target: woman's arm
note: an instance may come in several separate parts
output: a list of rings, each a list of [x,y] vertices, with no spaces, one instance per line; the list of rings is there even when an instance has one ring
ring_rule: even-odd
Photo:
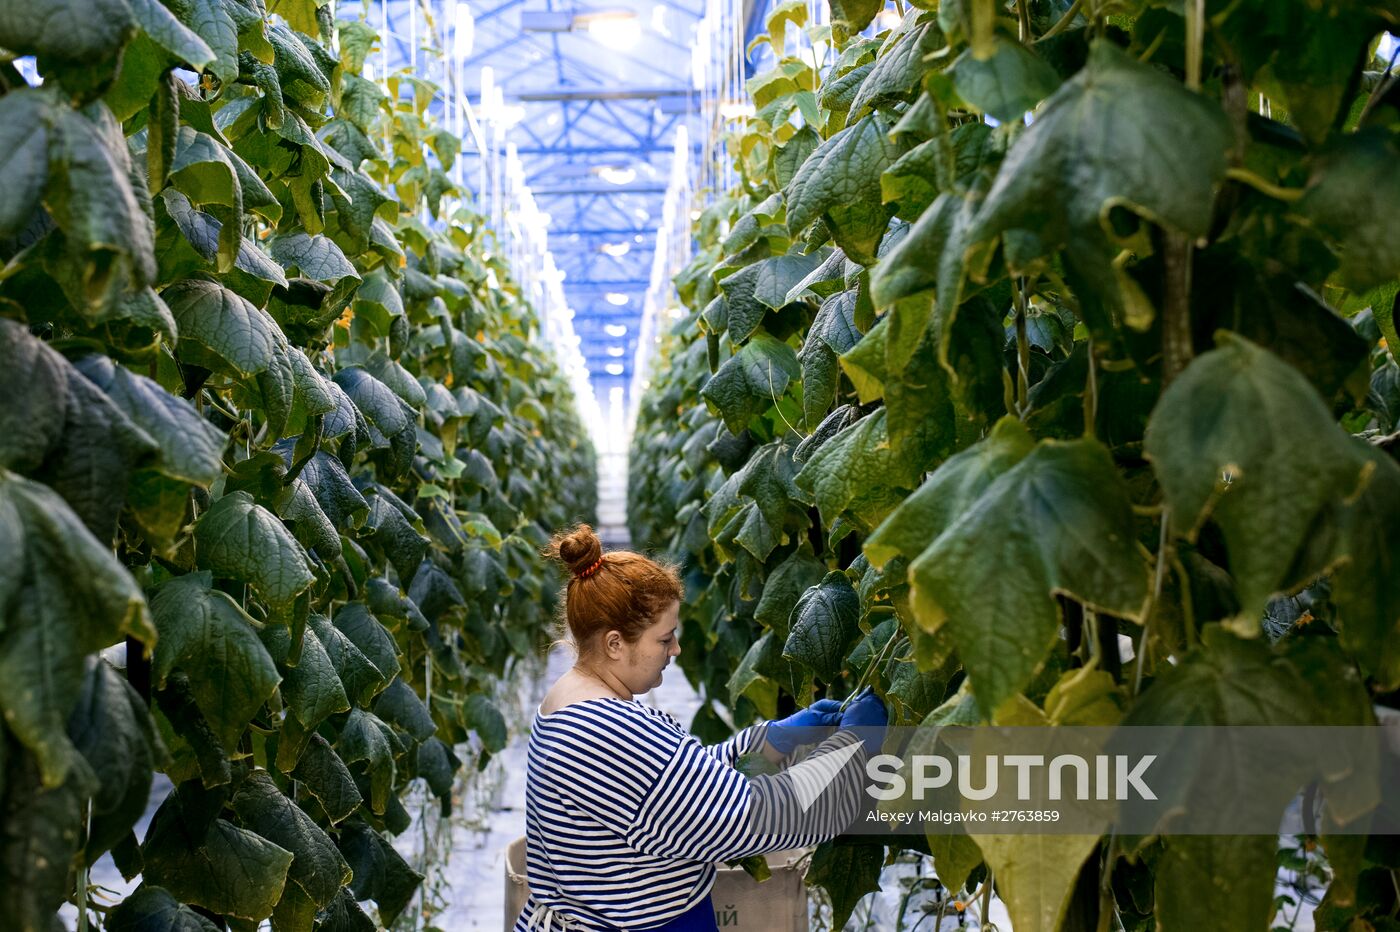
[[[683,742],[651,788],[636,815],[622,832],[636,850],[662,857],[715,862],[819,843],[836,836],[850,824],[861,808],[865,753],[857,735],[843,731],[821,743],[807,758],[777,775],[749,778],[712,757],[696,742]]]
[[[761,751],[767,758],[771,751],[771,747],[764,738],[769,722],[760,722],[741,729],[734,735],[722,742],[712,745],[702,745],[703,751],[720,762],[731,767],[736,766],[739,758],[746,753]],[[782,759],[781,754],[776,760],[768,758],[778,764]]]

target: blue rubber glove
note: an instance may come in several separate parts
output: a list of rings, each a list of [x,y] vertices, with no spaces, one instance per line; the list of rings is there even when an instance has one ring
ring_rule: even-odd
[[[837,726],[841,722],[840,701],[833,699],[822,699],[814,702],[811,706],[783,719],[770,723],[766,735],[767,742],[782,754],[789,754],[800,744],[807,744],[819,739],[822,735],[814,729]]]
[[[841,717],[840,729],[856,728],[869,756],[879,753],[884,739],[884,729],[888,722],[888,714],[884,703],[874,692],[872,687],[867,686],[852,700]]]

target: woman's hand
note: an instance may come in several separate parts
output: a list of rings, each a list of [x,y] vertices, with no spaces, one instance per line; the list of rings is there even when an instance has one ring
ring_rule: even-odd
[[[858,728],[868,755],[873,755],[879,752],[884,739],[884,729],[888,722],[888,714],[884,703],[874,692],[872,687],[868,686],[853,698],[841,716],[840,725],[841,729]]]
[[[836,726],[842,719],[839,700],[822,699],[788,717],[769,724],[766,735],[767,743],[784,755],[791,753],[799,743],[809,743],[813,736],[804,732],[805,729]]]

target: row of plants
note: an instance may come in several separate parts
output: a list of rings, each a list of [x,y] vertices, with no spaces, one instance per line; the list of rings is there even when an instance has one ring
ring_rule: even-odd
[[[412,820],[401,799],[419,779],[448,810],[464,747],[479,767],[507,741],[492,685],[548,635],[559,581],[541,554],[551,529],[593,514],[594,460],[567,383],[537,336],[537,321],[482,218],[464,208],[446,215],[459,141],[428,116],[440,89],[407,73],[374,83],[360,73],[379,37],[363,22],[331,20],[328,6],[293,0],[64,0],[58,3],[0,3],[0,48],[34,58],[42,84],[29,86],[12,60],[0,65],[0,554],[0,810],[0,895],[7,930],[53,930],[62,904],[76,904],[83,928],[155,930],[368,930],[392,926],[423,880],[390,843]],[[106,852],[137,890],[117,904],[90,893],[87,868]],[[134,834],[158,771],[174,783],[141,839]]]
[[[667,333],[631,447],[630,521],[634,538],[673,553],[686,565],[683,669],[709,700],[693,725],[704,736],[873,683],[896,724],[1368,725],[1400,686],[1400,538],[1396,300],[1400,263],[1400,81],[1376,49],[1400,17],[1394,3],[1116,0],[896,0],[892,28],[871,27],[884,0],[832,0],[828,25],[809,25],[803,2],[776,5],[752,47],[771,46],[774,65],[747,83],[755,111],[727,137],[738,186],[712,195],[695,226],[695,257],[674,281],[685,313]],[[1000,896],[1019,929],[1269,929],[1278,863],[1275,837],[1120,837],[964,835],[842,837],[815,850],[808,879],[829,892],[839,928],[901,848],[927,853],[946,888]],[[1395,929],[1400,851],[1391,837],[1330,834],[1323,830],[1330,886],[1315,915],[1318,929]]]

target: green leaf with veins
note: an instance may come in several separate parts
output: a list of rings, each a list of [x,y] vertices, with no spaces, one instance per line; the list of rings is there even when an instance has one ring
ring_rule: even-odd
[[[48,175],[49,124],[55,104],[52,93],[42,89],[14,89],[0,98],[0,151],[4,156],[0,163],[0,237],[10,238],[19,233],[30,220],[40,201]]]
[[[238,73],[239,30],[235,19],[236,15],[248,16],[248,9],[237,3],[230,4],[222,0],[189,0],[183,6],[182,14],[187,25],[202,38],[214,56],[207,69],[225,84],[236,80]],[[258,20],[260,33],[262,20]]]
[[[805,591],[792,610],[790,629],[783,650],[783,657],[802,663],[824,680],[831,681],[839,678],[843,663],[853,642],[859,637],[860,601],[845,572],[832,570],[821,582]]]
[[[925,73],[942,64],[929,65],[928,57],[942,49],[947,43],[934,15],[910,8],[900,27],[886,39],[850,107],[850,117],[863,117],[867,108],[874,106],[885,106],[908,101],[918,91]]]
[[[129,7],[138,25],[160,46],[182,63],[193,67],[194,71],[201,71],[216,60],[215,53],[199,34],[185,25],[159,0],[128,0]]]
[[[91,355],[79,361],[76,368],[107,395],[137,426],[151,436],[160,446],[157,467],[162,474],[208,488],[222,473],[222,454],[228,440],[227,436],[202,417],[190,401],[170,394],[159,383],[135,373],[103,356]]]
[[[387,927],[392,927],[401,912],[408,905],[424,877],[409,866],[388,841],[364,824],[357,821],[344,825],[338,844],[354,873],[351,891],[356,899],[373,899],[377,905],[381,921]]]
[[[353,708],[341,729],[335,745],[337,753],[347,765],[363,763],[370,779],[371,792],[370,807],[376,813],[384,813],[395,777],[394,753],[388,736],[391,732],[386,724],[371,713],[359,708]]]
[[[795,254],[771,257],[745,267],[719,282],[719,287],[727,299],[729,337],[737,345],[747,340],[762,323],[767,314],[784,306],[790,290],[818,267],[827,256],[819,250],[809,255]]]
[[[204,348],[236,374],[244,378],[256,375],[270,366],[278,347],[285,343],[285,339],[273,318],[243,298],[215,282],[201,279],[182,279],[166,289],[161,296],[176,319],[183,343],[195,343]]]
[[[1232,134],[1218,103],[1186,90],[1173,78],[1152,66],[1137,62],[1109,42],[1101,39],[1091,47],[1088,65],[1047,100],[1033,124],[1014,142],[979,213],[968,242],[977,242],[1014,229],[1035,230],[1047,248],[1064,243],[1076,229],[1108,229],[1108,212],[1122,206],[1173,230],[1198,238],[1208,233],[1217,187],[1223,182]]]
[[[204,834],[190,835],[187,823],[164,805],[153,819],[143,845],[146,881],[165,888],[181,900],[219,914],[257,922],[269,916],[281,895],[294,854],[285,848],[222,819],[215,819]]]
[[[67,239],[67,248],[80,264],[85,303],[79,310],[97,317],[106,312],[115,292],[150,283],[156,278],[153,227],[142,205],[147,192],[133,190],[133,182],[141,181],[144,173],[134,172],[121,129],[105,106],[96,103],[80,111],[61,106],[55,109],[49,151],[49,184],[44,197],[46,208]]]
[[[40,4],[12,0],[0,4],[0,45],[18,55],[36,55],[41,58],[76,64],[106,60],[114,56],[135,31],[136,23],[126,0],[56,0]]]
[[[1067,442],[1045,441],[987,486],[979,497],[910,564],[911,597],[917,622],[930,631],[947,623],[981,706],[993,709],[1025,687],[1057,638],[1060,617],[1055,594],[1066,595],[1100,611],[1126,618],[1138,618],[1147,594],[1147,566],[1134,547],[1135,535],[1128,489],[1107,451],[1093,439]],[[1011,576],[1004,571],[1009,565],[1018,568]]]
[[[1020,43],[1008,38],[997,36],[993,54],[986,58],[977,57],[971,49],[965,50],[952,65],[954,87],[961,98],[973,107],[1001,122],[1020,120],[1022,116],[1055,91],[1059,84],[1059,78],[1051,67]]]
[[[307,893],[318,907],[326,905],[352,877],[350,868],[328,835],[316,823],[279,789],[265,770],[256,770],[245,779],[231,800],[231,804],[240,821],[264,838],[291,852],[293,859],[287,876]]]
[[[801,547],[772,569],[765,581],[763,591],[754,612],[755,621],[772,630],[785,640],[788,631],[788,621],[793,607],[803,592],[819,583],[827,571],[826,565],[816,559],[809,548]]]
[[[46,487],[0,469],[0,552],[13,555],[0,570],[0,590],[8,594],[0,622],[0,675],[8,687],[0,693],[0,710],[10,731],[38,758],[45,786],[56,787],[74,770],[82,774],[87,768],[65,735],[65,726],[85,673],[83,657],[129,635],[150,644],[155,638],[140,589],[109,548],[95,538],[60,497]]]
[[[229,596],[212,588],[209,573],[194,573],[174,579],[160,587],[150,605],[159,637],[150,669],[157,685],[163,687],[168,676],[178,667],[188,675],[196,702],[224,748],[233,748],[249,722],[281,681],[273,660],[261,642],[254,622]]]
[[[264,599],[276,608],[285,608],[315,580],[305,552],[275,515],[254,502],[248,492],[228,493],[203,514],[196,526],[195,535],[199,564],[219,576],[247,583]]]
[[[811,456],[795,479],[796,486],[810,494],[827,526],[845,512],[871,527],[882,521],[919,481],[924,470],[930,465],[930,453],[920,435],[912,439],[909,453],[897,457],[889,442],[886,411],[882,408],[863,417],[826,442]]]
[[[363,801],[349,770],[324,737],[319,734],[313,733],[295,768],[290,775],[304,786],[319,802],[332,823],[339,823],[355,811]]]
[[[787,391],[788,385],[799,373],[796,355],[790,346],[764,333],[757,333],[723,364],[700,392],[709,409],[722,417],[727,428],[736,435],[746,427],[750,419],[762,413]]]
[[[1320,517],[1361,488],[1368,461],[1333,418],[1327,406],[1300,372],[1243,338],[1221,330],[1218,348],[1198,357],[1163,393],[1148,423],[1143,445],[1163,490],[1177,531],[1193,540],[1209,517],[1221,530],[1241,602],[1241,631],[1255,631],[1268,597],[1300,583],[1323,567],[1295,567],[1295,563]]]
[[[904,500],[865,542],[863,549],[872,566],[879,568],[898,555],[913,561],[973,505],[992,482],[1027,456],[1034,447],[1034,441],[1021,422],[1011,417],[1003,417],[986,438],[942,463],[914,493]]]
[[[388,684],[389,680],[360,651],[349,638],[333,626],[325,616],[314,614],[308,619],[308,629],[320,642],[342,684],[346,696],[351,703],[366,704]]]
[[[880,176],[903,152],[901,147],[889,140],[887,123],[882,116],[875,114],[864,118],[828,139],[803,163],[786,191],[788,229],[795,238],[819,220],[825,220],[835,242],[850,259],[865,265],[873,264],[890,216],[881,199]]]
[[[143,885],[116,905],[107,916],[104,928],[112,932],[219,932],[218,928],[206,918],[180,902],[165,889],[148,884]]]
[[[307,729],[314,729],[332,714],[350,710],[350,704],[333,662],[317,636],[303,636],[296,665],[291,667],[287,662],[293,644],[288,628],[268,625],[258,633],[282,675],[280,691],[283,702]]]

